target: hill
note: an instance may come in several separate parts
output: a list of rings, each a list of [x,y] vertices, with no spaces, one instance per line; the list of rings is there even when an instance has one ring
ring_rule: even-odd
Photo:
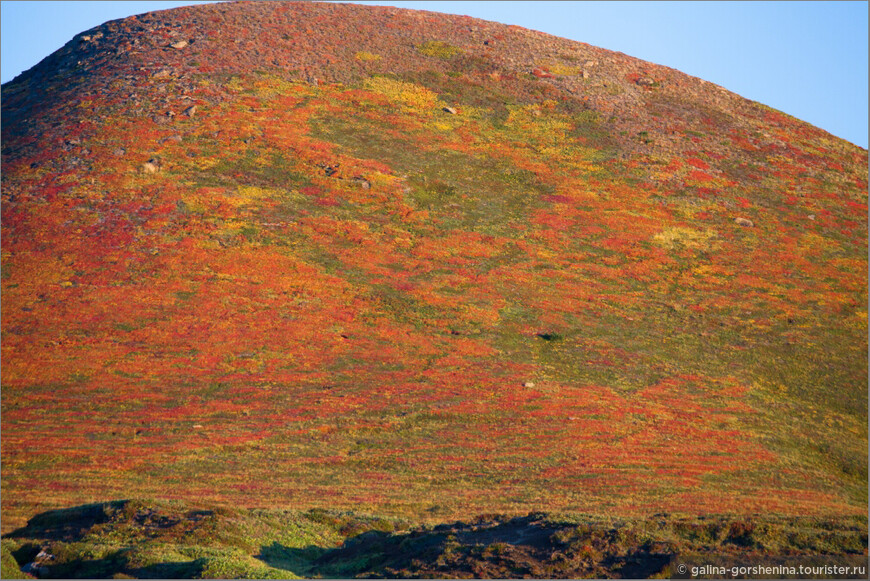
[[[663,512],[692,516],[757,514],[844,519],[867,514],[867,152],[794,118],[672,69],[519,27],[420,11],[319,3],[232,3],[173,9],[110,22],[78,35],[53,55],[2,87],[2,527],[8,533],[38,512],[119,498],[146,497],[251,508],[344,509],[431,523],[486,513],[517,515],[545,511],[642,518]]]

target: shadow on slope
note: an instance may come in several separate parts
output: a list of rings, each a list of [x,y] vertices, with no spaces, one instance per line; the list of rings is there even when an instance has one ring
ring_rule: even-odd
[[[347,539],[340,548],[306,553],[313,567],[307,570],[291,569],[296,573],[328,577],[389,578],[646,578],[687,577],[690,567],[707,566],[713,579],[723,573],[710,567],[777,567],[778,575],[801,577],[799,566],[820,568],[814,576],[836,576],[834,567],[867,568],[865,520],[859,518],[835,520],[800,518],[758,517],[745,520],[725,517],[697,518],[662,515],[647,519],[616,521],[581,516],[556,517],[544,514],[532,514],[523,517],[485,516],[470,522],[423,526],[407,532],[391,533],[372,530]],[[271,560],[272,567],[283,567],[278,560]],[[270,550],[279,553],[285,549],[274,545]],[[289,552],[290,558],[298,558],[300,553]],[[799,573],[788,575],[792,567]],[[694,575],[705,577],[701,569]]]
[[[313,560],[314,572],[325,577],[452,578],[583,578],[608,577],[645,578],[664,573],[676,554],[675,547],[670,543],[646,542],[638,546],[622,543],[615,531],[596,531],[602,533],[581,537],[583,542],[570,536],[576,525],[549,520],[544,514],[534,514],[523,517],[480,517],[475,522],[437,525],[394,534],[372,530],[348,539],[341,547],[323,552]],[[279,553],[285,549],[273,546],[269,550]],[[280,561],[272,560],[269,565],[280,567]]]
[[[681,577],[687,566],[725,567],[758,565],[777,568],[777,576],[789,578],[788,567],[825,567],[811,577],[839,577],[831,566],[850,567],[841,578],[855,577],[855,567],[867,567],[867,519],[863,516],[829,518],[763,516],[747,517],[692,517],[665,515],[633,519],[535,513],[519,517],[487,515],[465,522],[431,525],[421,524],[409,529],[409,523],[338,511],[316,509],[301,511],[228,508],[195,509],[180,502],[127,500],[43,512],[2,539],[2,574],[4,578],[295,578],[299,577],[470,578],[632,578]],[[723,568],[695,577],[722,577]]]

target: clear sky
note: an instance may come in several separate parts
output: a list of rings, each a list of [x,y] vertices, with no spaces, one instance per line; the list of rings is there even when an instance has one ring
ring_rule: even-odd
[[[866,148],[868,143],[868,1],[678,2],[517,1],[509,2],[418,1],[414,2],[360,1],[359,4],[379,4],[465,15],[517,25],[606,48],[683,71],[790,114]],[[40,61],[78,33],[112,19],[150,11],[202,2],[145,0],[117,2],[105,1],[60,2],[1,0],[0,5],[0,76],[4,83]]]

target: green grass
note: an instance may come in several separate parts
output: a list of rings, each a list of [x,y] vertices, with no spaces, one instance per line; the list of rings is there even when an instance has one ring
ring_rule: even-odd
[[[221,507],[194,509],[180,503],[163,501],[119,501],[48,512],[32,519],[25,528],[5,536],[2,542],[4,578],[11,578],[17,568],[32,560],[40,547],[49,546],[48,552],[54,556],[49,564],[52,577],[73,578],[97,578],[118,575],[159,578],[296,578],[309,572],[313,560],[345,538],[371,530],[391,532],[401,525],[398,521],[354,515],[335,511],[315,510],[306,512],[253,510],[234,510]]]
[[[276,579],[371,576],[381,577],[480,576],[503,577],[522,572],[536,576],[645,576],[673,574],[676,563],[704,560],[709,564],[733,559],[774,564],[786,554],[795,562],[866,563],[867,533],[865,517],[830,520],[821,518],[727,517],[691,518],[663,515],[647,519],[602,518],[579,514],[533,514],[526,517],[485,516],[449,524],[423,524],[328,510],[291,511],[212,508],[195,508],[175,502],[117,501],[43,513],[1,540],[3,578],[23,578],[19,568],[36,558],[44,578],[251,578]],[[50,554],[51,558],[37,557],[40,550]]]

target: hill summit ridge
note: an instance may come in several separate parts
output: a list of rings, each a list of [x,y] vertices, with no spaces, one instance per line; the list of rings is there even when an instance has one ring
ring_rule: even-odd
[[[447,42],[471,64],[507,79],[532,73],[540,78],[542,93],[577,100],[580,105],[607,117],[613,134],[638,125],[637,107],[652,91],[661,98],[660,108],[679,115],[685,126],[701,132],[715,115],[760,117],[773,114],[794,121],[714,84],[667,67],[582,43],[519,27],[462,16],[387,7],[304,2],[259,3],[234,2],[163,10],[111,21],[80,34],[37,65],[7,84],[7,114],[12,125],[20,114],[35,122],[47,104],[64,104],[63,115],[68,117],[84,99],[112,93],[109,79],[131,81],[150,76],[184,82],[199,74],[233,74],[242,71],[268,71],[284,78],[315,82],[347,82],[368,75],[428,70],[447,71],[451,65],[451,59],[435,60],[414,47],[427,43]],[[657,146],[686,150],[671,128],[653,126],[646,129],[660,138]],[[771,134],[759,136],[759,147],[780,145]],[[669,101],[671,95],[693,98],[695,107]],[[362,45],[371,49],[378,59],[356,58]],[[621,147],[642,151],[636,140],[621,140]],[[819,136],[834,138],[821,130],[805,126]],[[45,93],[56,95],[55,99],[42,98]]]

